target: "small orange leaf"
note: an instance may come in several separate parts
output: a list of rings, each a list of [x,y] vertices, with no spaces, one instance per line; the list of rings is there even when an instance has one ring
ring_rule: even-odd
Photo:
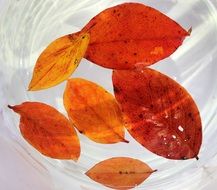
[[[76,161],[80,155],[80,145],[79,140],[76,133],[74,129],[67,118],[51,106],[42,103],[36,102],[25,102],[20,105],[12,106],[7,106],[11,109],[17,113],[21,115],[20,122],[20,130],[25,140],[26,140],[35,148],[44,155],[52,158],[61,159],[71,159]]]
[[[114,158],[111,158],[103,161],[97,164],[87,172],[86,171],[86,175],[95,181],[105,186],[115,189],[121,189],[123,190],[132,188],[140,184],[152,174],[152,173],[157,170],[152,170],[148,165],[143,162],[139,160],[125,157],[118,157]]]
[[[109,93],[104,89],[98,85],[92,82],[79,78],[75,78],[73,79],[69,79],[64,93],[64,106],[67,111],[69,116],[77,129],[82,133],[92,140],[99,143],[105,143],[105,144],[121,142],[129,142],[124,139],[124,125],[122,119],[122,115],[118,105],[113,95]]]
[[[86,51],[89,41],[89,33],[76,33],[61,37],[56,40],[49,45],[42,53],[39,57],[37,61],[33,72],[33,76],[31,81],[29,85],[29,90],[33,91],[38,90],[46,89],[56,85],[60,83],[69,78],[74,71],[77,67],[84,55]]]
[[[127,129],[132,136],[142,145],[154,153],[169,159],[187,159],[194,158],[198,159],[197,155],[198,155],[202,141],[202,125],[199,111],[194,101],[188,92],[180,85],[178,83],[167,76],[155,70],[146,68],[147,69],[126,71],[115,70],[113,73],[113,81],[115,96],[122,108]]]
[[[85,54],[85,58],[103,67],[115,69],[132,69],[138,66],[147,66],[155,63],[171,55],[182,43],[186,36],[190,36],[190,31],[186,31],[176,22],[162,13],[155,9],[139,3],[124,3],[104,10],[89,21],[89,23],[81,30],[90,32],[90,42],[87,50]]]

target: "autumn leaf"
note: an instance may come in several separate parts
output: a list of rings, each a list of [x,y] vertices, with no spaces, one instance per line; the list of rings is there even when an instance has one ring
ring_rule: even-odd
[[[188,92],[176,82],[170,78],[154,70],[146,68],[148,69],[129,71],[121,71],[115,70],[113,73],[113,83],[115,96],[122,108],[128,131],[138,142],[155,154],[171,159],[180,159],[199,158],[197,157],[202,141],[202,129],[199,111],[194,101]]]
[[[129,142],[124,139],[124,127],[122,118],[122,114],[116,101],[114,97],[104,89],[98,85],[92,82],[79,78],[75,78],[73,79],[69,79],[64,93],[64,105],[67,112],[73,123],[80,133],[82,133],[95,142],[107,144],[121,142]]]
[[[33,76],[31,81],[29,85],[29,90],[33,91],[45,89],[52,87],[60,83],[69,78],[74,71],[77,67],[84,55],[88,45],[89,41],[89,33],[76,33],[74,34],[70,34],[57,39],[48,46],[42,53],[39,57],[37,61],[33,72]]]
[[[25,140],[41,153],[46,156],[57,159],[71,159],[76,161],[80,155],[80,145],[79,140],[76,133],[74,129],[67,118],[55,109],[52,107],[43,103],[35,102],[25,102],[20,105],[12,106],[7,106],[21,116],[20,121],[20,129],[21,133]]]
[[[115,189],[121,189],[123,190],[132,188],[140,184],[152,174],[152,173],[157,170],[152,170],[148,165],[143,162],[139,160],[125,157],[118,157],[114,158],[111,158],[103,161],[97,164],[87,172],[86,173],[87,176],[93,180],[105,186]]]
[[[130,69],[142,66],[142,67],[150,65],[171,55],[182,43],[186,36],[190,36],[190,29],[189,32],[184,29],[176,22],[157,10],[143,4],[135,3],[125,3],[107,9],[95,16],[82,30],[84,32],[88,31],[90,34],[90,42],[85,57],[94,63],[107,68],[120,69]]]

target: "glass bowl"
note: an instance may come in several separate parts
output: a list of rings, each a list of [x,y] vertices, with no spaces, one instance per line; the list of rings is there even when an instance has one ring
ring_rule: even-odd
[[[181,47],[168,58],[159,62],[151,67],[166,74],[184,86],[191,93],[199,108],[203,125],[203,141],[199,156],[200,160],[193,159],[181,161],[170,160],[154,155],[139,144],[126,132],[126,138],[130,140],[130,144],[122,143],[110,145],[103,145],[92,142],[84,136],[79,134],[81,142],[81,156],[78,162],[56,160],[45,157],[32,148],[22,137],[19,131],[19,117],[8,109],[7,105],[19,104],[25,101],[40,101],[56,107],[59,111],[65,114],[62,97],[65,86],[65,82],[55,87],[46,90],[35,92],[28,92],[27,87],[32,75],[32,71],[35,63],[42,50],[53,40],[66,34],[75,32],[82,28],[91,18],[104,9],[128,1],[120,0],[107,1],[103,0],[84,0],[78,1],[64,0],[60,1],[50,0],[35,0],[31,1],[19,0],[2,0],[0,4],[0,85],[0,140],[5,144],[4,148],[8,151],[15,151],[22,158],[24,163],[30,165],[36,175],[28,175],[28,181],[22,181],[26,189],[34,183],[33,176],[47,181],[45,187],[40,187],[41,190],[53,189],[58,190],[67,190],[71,189],[80,190],[101,190],[107,188],[90,180],[84,173],[98,162],[111,157],[120,156],[127,156],[139,159],[147,163],[154,169],[159,171],[153,174],[146,181],[134,189],[159,190],[204,190],[215,183],[217,176],[216,168],[217,164],[217,125],[217,63],[217,0],[192,0],[188,1],[178,0],[159,1],[143,0],[129,1],[143,3],[159,10],[175,20],[186,29],[193,28],[191,36],[186,39]],[[111,70],[100,67],[84,59],[72,77],[82,77],[94,81],[113,93],[111,79]],[[0,162],[10,166],[10,162],[3,162],[8,158],[4,156]],[[22,161],[17,161],[17,166]],[[25,175],[20,172],[20,176]],[[15,156],[15,160],[19,158]]]

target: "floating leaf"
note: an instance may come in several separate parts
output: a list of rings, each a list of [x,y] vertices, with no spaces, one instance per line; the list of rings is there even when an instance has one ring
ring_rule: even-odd
[[[77,67],[84,55],[88,45],[89,41],[89,33],[78,33],[76,34],[72,34],[64,36],[56,40],[49,45],[42,53],[39,57],[36,63],[34,70],[32,79],[29,85],[29,90],[33,91],[37,90],[46,89],[50,87],[54,86],[60,83],[69,78],[74,71]]]
[[[95,181],[105,186],[116,189],[129,189],[134,187],[140,184],[146,179],[154,172],[148,165],[143,162],[139,160],[125,157],[115,157],[117,158],[113,158],[105,160],[97,164],[87,172],[86,171],[86,175]]]
[[[144,66],[150,65],[171,55],[182,43],[186,36],[190,35],[190,31],[188,32],[181,27],[181,26],[171,19],[157,10],[139,3],[125,3],[107,9],[103,11],[96,16],[84,27],[82,31],[88,31],[90,34],[90,42],[85,57],[89,60],[97,64],[107,68],[122,69],[130,69],[141,65]]]
[[[104,89],[96,84],[92,82],[79,78],[77,78],[68,80],[66,88],[64,94],[64,104],[69,116],[77,129],[82,133],[92,140],[99,143],[104,143],[108,144],[110,143],[125,142],[129,142],[124,139],[124,127],[122,119],[122,114],[116,101],[114,97]]]
[[[113,82],[115,95],[123,110],[125,120],[127,123],[127,128],[130,134],[140,143],[145,147],[154,153],[170,159],[187,159],[197,157],[201,145],[202,137],[202,129],[200,115],[197,107],[194,101],[187,91],[176,82],[168,77],[158,72],[151,69],[142,69],[144,70],[126,71],[113,71]]]
[[[44,155],[52,158],[61,159],[69,159],[78,160],[80,153],[80,145],[79,140],[76,133],[74,129],[67,118],[55,109],[48,105],[42,103],[36,102],[25,102],[20,105],[12,106],[8,106],[21,116],[20,121],[20,130],[25,140],[26,140],[35,148]]]

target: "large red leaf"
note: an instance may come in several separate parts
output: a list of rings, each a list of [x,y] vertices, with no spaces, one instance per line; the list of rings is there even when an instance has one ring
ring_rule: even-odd
[[[182,43],[185,37],[191,33],[183,29],[181,26],[171,19],[157,10],[139,3],[125,3],[106,9],[93,18],[81,31],[85,32],[89,31],[90,35],[90,42],[85,57],[89,60],[97,64],[107,68],[122,69],[128,69],[136,67],[138,65],[142,65],[147,66],[167,57],[173,53]]]
[[[202,137],[202,132],[201,121],[198,109],[194,101],[187,91],[175,81],[164,75],[159,72],[146,68],[148,69],[129,71],[113,71],[113,82],[115,95],[122,108],[129,133],[140,143],[145,147],[154,153],[170,159],[187,159],[197,157],[201,145]]]

